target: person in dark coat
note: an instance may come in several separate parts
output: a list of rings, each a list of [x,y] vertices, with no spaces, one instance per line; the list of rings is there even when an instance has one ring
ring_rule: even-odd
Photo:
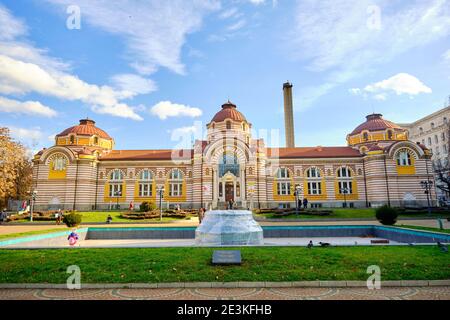
[[[304,210],[305,209],[307,209],[308,205],[308,200],[306,197],[303,201]]]

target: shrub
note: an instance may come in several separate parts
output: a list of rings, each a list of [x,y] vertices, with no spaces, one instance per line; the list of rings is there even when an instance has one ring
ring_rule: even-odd
[[[397,222],[398,212],[395,208],[392,208],[386,205],[384,206],[376,209],[376,217],[378,221],[384,225],[393,225]]]
[[[63,221],[67,226],[68,227],[75,227],[79,225],[81,223],[82,219],[82,215],[75,213],[71,213],[63,216]]]
[[[142,212],[148,212],[152,211],[156,209],[156,207],[155,203],[146,201],[145,201],[141,203],[140,206],[139,210]]]

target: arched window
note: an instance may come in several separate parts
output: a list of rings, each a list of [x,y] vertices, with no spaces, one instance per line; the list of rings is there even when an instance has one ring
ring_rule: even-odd
[[[351,194],[353,193],[352,174],[351,170],[347,167],[342,167],[338,169],[337,174],[338,180],[339,194]]]
[[[142,197],[149,197],[153,195],[153,182],[154,178],[153,173],[149,170],[142,170],[139,175],[139,196]]]
[[[314,167],[313,167],[307,170],[307,178],[320,178],[321,176],[320,170],[318,168]]]
[[[174,169],[170,172],[169,179],[169,196],[173,197],[177,197],[182,196],[183,175],[182,171],[178,169]]]
[[[369,134],[366,132],[364,132],[363,135],[363,141],[365,142],[369,141]]]
[[[412,158],[410,152],[409,152],[406,150],[402,150],[400,151],[399,151],[396,158],[397,164],[399,166],[411,166],[412,164]]]
[[[124,176],[122,171],[118,169],[114,169],[110,174],[109,176],[110,180],[109,189],[109,196],[112,197],[121,197],[122,195],[123,190],[123,186],[122,184]]]
[[[58,155],[54,157],[52,164],[53,165],[52,169],[55,171],[62,171],[66,170],[67,161],[66,157],[65,157],[61,155]]]
[[[345,167],[340,167],[342,168],[339,168],[337,172],[337,176],[340,178],[350,178],[351,176],[351,172],[349,168]]]
[[[228,171],[237,177],[240,175],[239,170],[240,167],[238,161],[237,156],[236,154],[228,153],[224,153],[222,157],[219,160],[219,177],[223,177]]]
[[[387,133],[387,138],[388,140],[392,140],[394,137],[393,131],[392,130],[388,130]]]
[[[71,135],[69,139],[70,139],[70,144],[75,144],[75,136]]]
[[[99,141],[98,137],[95,136],[94,139],[94,145],[98,145]]]
[[[322,193],[322,188],[321,173],[319,169],[314,167],[308,169],[306,173],[307,180],[308,192],[309,195],[321,195]]]
[[[228,121],[226,123],[226,129],[229,130],[231,129],[231,123],[232,122]]]
[[[286,168],[279,168],[277,172],[277,194],[280,195],[291,195],[291,184],[290,173],[288,169]]]

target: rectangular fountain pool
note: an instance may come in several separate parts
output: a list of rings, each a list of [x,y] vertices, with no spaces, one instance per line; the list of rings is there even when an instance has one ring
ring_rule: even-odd
[[[382,226],[363,225],[361,226],[273,226],[263,227],[264,239],[264,245],[269,246],[297,245],[302,246],[306,245],[312,240],[315,246],[320,242],[325,242],[334,245],[372,245],[374,241],[379,243],[389,239],[389,245],[421,244],[450,243],[450,234],[415,230],[403,228]],[[77,232],[80,236],[79,247],[160,247],[195,246],[195,227],[157,227],[109,228],[94,227],[92,228],[80,228]],[[58,232],[0,241],[0,248],[68,248],[67,238],[69,231]]]

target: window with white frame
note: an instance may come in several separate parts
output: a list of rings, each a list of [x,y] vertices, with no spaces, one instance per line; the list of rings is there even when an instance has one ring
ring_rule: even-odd
[[[412,158],[410,152],[409,152],[406,150],[401,150],[397,155],[396,159],[397,161],[397,165],[400,166],[411,166],[412,164]]]
[[[339,194],[351,194],[353,193],[352,178],[352,174],[351,170],[347,167],[340,167],[337,172],[338,182]]]
[[[322,194],[321,182],[308,182],[308,194],[311,195],[318,195]]]
[[[286,168],[280,168],[277,172],[277,194],[280,195],[291,195],[291,183],[289,170]]]
[[[173,197],[177,197],[182,196],[183,175],[181,170],[177,169],[173,169],[170,174],[169,179],[169,196]]]
[[[54,157],[52,163],[52,169],[55,171],[63,171],[66,169],[67,159],[63,155],[59,154]]]
[[[154,177],[152,172],[149,170],[142,170],[139,175],[139,196],[142,197],[151,197],[153,194],[153,181]]]
[[[313,167],[307,170],[307,175],[306,173],[307,178],[319,178],[321,177],[321,173],[319,169],[315,167]]]
[[[122,184],[124,176],[122,171],[118,169],[114,169],[110,174],[109,178],[110,178],[109,192],[109,196],[112,197],[121,197],[123,192],[122,188]]]
[[[322,188],[321,173],[319,169],[315,167],[314,167],[307,169],[306,175],[308,182],[308,194],[311,195],[321,195],[322,193]]]

